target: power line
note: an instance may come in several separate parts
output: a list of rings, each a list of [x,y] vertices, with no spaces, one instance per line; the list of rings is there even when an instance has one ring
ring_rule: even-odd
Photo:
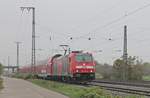
[[[47,30],[45,31],[53,34],[55,33],[55,35],[57,35],[61,37],[63,36],[67,36],[70,37],[68,36],[70,35],[63,33],[56,34],[58,33],[54,31],[50,28],[46,26],[41,25],[41,24],[36,23],[34,24],[38,26],[42,29],[40,30]]]
[[[102,12],[98,14],[99,16],[99,14],[102,15],[101,13],[105,13],[103,12],[107,13],[106,12],[108,13],[109,12],[116,7],[118,6],[116,5],[118,5],[123,1],[118,1],[120,2],[115,3],[110,7],[101,11]],[[61,37],[65,35],[70,39],[79,39],[81,38],[74,37],[67,34],[62,33],[64,34],[59,33],[58,35]],[[91,19],[85,20],[87,21],[95,19],[95,18],[97,15],[94,15],[96,16],[89,18]],[[48,28],[50,27],[42,26],[41,25],[36,23],[36,25],[40,26],[46,28],[44,27]],[[78,26],[75,27],[71,30],[75,30],[73,29],[80,27]],[[51,31],[53,30],[50,30],[47,32]],[[58,34],[56,33],[55,33],[56,35]],[[90,39],[92,38],[87,38]]]
[[[136,13],[150,6],[150,2],[149,4],[147,4],[132,11],[127,13],[124,15],[118,18],[107,23],[102,26],[99,27],[99,26],[93,30],[92,30],[88,33],[84,35],[82,35],[76,38],[81,38],[86,36],[90,34],[92,33],[90,32],[94,32],[98,30],[102,29],[111,25],[122,20],[123,19]]]
[[[91,20],[95,19],[98,15],[99,16],[105,15],[100,13],[105,13],[105,14],[112,11],[114,8],[118,7],[118,5],[123,1],[120,1],[114,4],[110,7],[106,9],[103,10],[96,15],[92,17],[87,20],[86,19],[86,23],[90,21]],[[80,25],[78,25],[76,26],[70,30],[75,30],[79,28],[80,27],[82,26]],[[85,22],[84,23],[85,25]]]

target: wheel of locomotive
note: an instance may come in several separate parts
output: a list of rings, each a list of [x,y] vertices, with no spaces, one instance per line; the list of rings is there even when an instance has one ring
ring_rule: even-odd
[[[69,77],[65,77],[67,83],[70,83],[71,82],[71,78]]]

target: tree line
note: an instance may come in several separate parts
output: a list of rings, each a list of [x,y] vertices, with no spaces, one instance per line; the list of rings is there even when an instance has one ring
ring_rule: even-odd
[[[128,80],[126,81],[130,80],[128,81],[132,80],[130,81],[138,80],[142,80],[143,78],[143,76],[148,75],[150,75],[150,63],[144,62],[142,60],[138,59],[138,57],[133,56],[129,56],[127,60],[127,65],[122,58],[118,59],[114,61],[113,65],[105,64],[101,64],[97,62],[97,67],[96,65],[97,69],[96,67],[97,71],[97,73],[100,73],[101,74],[103,79],[121,80]]]
[[[1,63],[0,64],[0,77],[2,75],[2,71],[3,67]]]

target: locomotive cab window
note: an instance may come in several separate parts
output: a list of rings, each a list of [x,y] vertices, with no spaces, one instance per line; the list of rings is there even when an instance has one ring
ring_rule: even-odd
[[[89,54],[77,54],[76,56],[76,60],[79,62],[84,62],[82,61],[91,62],[92,60],[92,56]]]

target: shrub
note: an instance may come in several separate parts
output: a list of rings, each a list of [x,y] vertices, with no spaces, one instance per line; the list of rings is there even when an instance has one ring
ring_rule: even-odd
[[[0,89],[4,88],[3,87],[3,81],[0,77]]]
[[[31,79],[35,79],[37,77],[35,75],[26,73],[17,73],[13,75],[14,78],[18,78],[26,80]]]
[[[121,59],[116,59],[118,60],[114,61],[113,68],[113,78],[119,80],[124,80],[122,79],[129,80],[142,80],[143,72],[143,66],[142,61],[139,61],[136,57],[132,57],[130,56],[127,61],[127,64],[125,64],[125,62]]]
[[[2,73],[2,71],[3,67],[2,69],[2,64],[0,62],[0,77]]]

